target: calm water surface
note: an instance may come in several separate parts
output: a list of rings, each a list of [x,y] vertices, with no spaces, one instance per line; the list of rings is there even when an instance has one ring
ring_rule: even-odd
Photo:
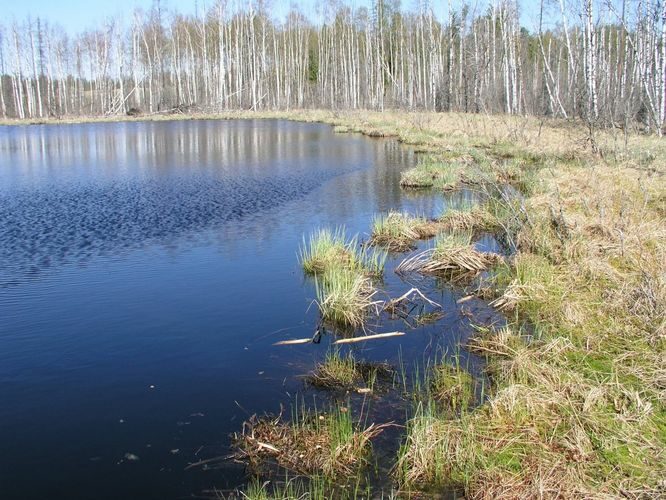
[[[243,468],[226,461],[209,470],[187,464],[229,453],[229,437],[251,413],[276,412],[304,388],[302,378],[326,352],[329,338],[318,345],[273,347],[274,341],[312,336],[317,323],[313,284],[303,277],[296,258],[303,235],[322,225],[342,225],[367,237],[374,213],[395,209],[433,215],[469,196],[463,192],[450,197],[403,193],[398,186],[400,171],[414,164],[414,154],[392,141],[333,134],[329,126],[278,121],[188,121],[15,127],[0,127],[0,470],[0,498],[180,498],[238,486],[244,479]],[[455,307],[456,293],[430,279],[421,283],[448,311],[443,322],[411,332],[405,337],[355,347],[363,358],[397,363],[399,356],[415,360],[436,346],[450,347],[470,333],[469,324]],[[388,271],[383,288],[394,297],[412,287]],[[402,327],[387,323],[380,331]]]

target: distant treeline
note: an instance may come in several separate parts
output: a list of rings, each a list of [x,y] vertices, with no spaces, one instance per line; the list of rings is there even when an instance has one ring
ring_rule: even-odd
[[[583,118],[591,123],[622,126],[638,123],[650,130],[662,132],[666,99],[666,2],[659,0],[545,0],[533,7],[535,22],[530,30],[520,26],[517,1],[497,0],[455,9],[450,5],[444,20],[435,16],[429,1],[422,1],[412,10],[401,9],[396,1],[376,0],[370,8],[353,8],[343,2],[329,2],[314,20],[293,8],[281,23],[273,19],[265,2],[249,1],[242,8],[220,1],[199,16],[164,10],[157,1],[148,12],[136,11],[126,23],[110,20],[98,29],[72,36],[40,19],[0,26],[0,112],[3,117],[24,118],[151,113],[195,107],[202,110],[317,108],[346,109],[350,108],[430,110],[542,115]]]

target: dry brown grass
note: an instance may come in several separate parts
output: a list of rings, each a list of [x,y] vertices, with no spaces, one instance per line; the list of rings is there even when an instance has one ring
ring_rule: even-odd
[[[446,211],[439,219],[441,229],[451,232],[473,232],[498,230],[498,223],[497,218],[482,206],[470,206],[468,207],[463,207]]]
[[[639,393],[627,390],[618,383],[598,383],[583,376],[566,364],[567,356],[577,352],[573,344],[561,338],[530,344],[510,329],[475,340],[473,348],[492,357],[491,371],[495,389],[488,403],[473,412],[454,419],[443,417],[428,410],[421,410],[412,421],[398,469],[407,484],[439,483],[464,485],[470,498],[606,498],[627,492],[648,498],[660,491],[661,475],[664,466],[659,434],[655,426],[659,412]]]
[[[529,125],[518,147],[543,155],[539,191],[529,191],[515,236],[519,251],[512,263],[512,275],[496,305],[503,308],[511,318],[531,324],[534,333],[527,337],[510,330],[475,338],[470,347],[488,358],[493,385],[488,403],[468,415],[455,419],[423,410],[413,419],[398,467],[402,480],[411,485],[429,483],[462,485],[470,498],[605,498],[609,497],[648,498],[665,496],[666,396],[665,310],[666,242],[665,149],[662,143],[647,137],[628,137],[628,149],[613,149],[613,135],[601,132],[597,137],[606,159],[594,156],[573,139],[580,131],[567,127],[545,130],[542,137],[531,137]],[[478,219],[457,212],[449,216],[448,226],[455,230],[474,230]],[[444,267],[480,269],[491,263],[474,262],[465,255],[461,263],[444,263]],[[434,260],[432,251],[410,261],[421,269]],[[515,181],[519,172],[506,168],[494,172],[505,181]],[[425,133],[431,151],[437,151],[438,135],[432,131]],[[475,134],[479,142],[491,141],[483,131]],[[441,132],[451,125],[432,124]],[[650,155],[643,155],[641,148],[650,149]]]
[[[441,234],[436,240],[434,248],[426,250],[406,259],[396,268],[396,272],[403,274],[414,272],[449,276],[459,274],[475,274],[488,269],[501,261],[502,257],[496,254],[477,251],[472,245],[471,232],[454,232]]]

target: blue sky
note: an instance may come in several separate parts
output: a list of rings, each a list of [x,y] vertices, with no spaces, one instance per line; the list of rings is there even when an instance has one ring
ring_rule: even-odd
[[[68,33],[73,34],[90,28],[99,27],[108,17],[130,19],[134,8],[149,9],[155,0],[20,0],[16,1],[0,0],[0,10],[3,14],[3,24],[24,20],[29,16],[33,18],[39,17],[49,22],[62,26]],[[283,17],[292,4],[300,5],[302,11],[308,13],[311,18],[316,19],[316,5],[322,3],[315,0],[300,0],[295,2],[290,0],[273,0],[270,4],[276,17]],[[181,13],[190,14],[206,5],[212,5],[215,0],[161,0],[162,6],[169,10],[176,10]],[[533,32],[536,26],[539,1],[521,1],[521,23]],[[435,14],[440,18],[446,16],[448,2],[444,0],[434,0]],[[358,7],[371,5],[372,0],[353,0],[344,2]],[[402,5],[408,7],[415,4],[416,0],[403,0]],[[452,3],[455,9],[462,1],[453,0]],[[484,4],[484,0],[478,0],[478,6]],[[228,3],[234,5],[236,1],[232,0]],[[474,0],[470,0],[469,4],[475,4]]]

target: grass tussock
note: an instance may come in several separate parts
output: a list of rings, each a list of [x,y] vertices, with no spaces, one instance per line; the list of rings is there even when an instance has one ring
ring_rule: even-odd
[[[472,275],[488,269],[500,262],[502,258],[497,254],[481,252],[475,249],[472,244],[472,233],[468,231],[456,231],[448,233],[444,233],[437,237],[434,248],[425,251],[404,260],[395,271],[402,273],[416,272],[451,276],[464,274]]]
[[[318,365],[316,369],[307,379],[310,384],[321,388],[344,389],[352,389],[359,382],[361,375],[357,367],[356,360],[350,352],[347,356],[342,356],[337,350],[329,352],[323,362]]]
[[[305,272],[309,274],[320,274],[341,269],[345,269],[377,276],[382,274],[386,257],[385,253],[359,245],[357,237],[347,238],[344,228],[337,228],[333,230],[329,228],[322,228],[312,233],[308,239],[303,241],[299,255],[299,259]]]
[[[314,477],[307,484],[303,481],[295,479],[288,480],[281,484],[276,484],[270,481],[260,481],[256,478],[247,485],[244,490],[234,495],[220,498],[230,499],[257,500],[291,500],[299,498],[324,498],[325,488],[317,483],[325,484],[318,477]]]
[[[472,234],[467,231],[462,232],[458,231],[446,233],[437,238],[429,267],[427,272],[450,271],[477,272],[487,269],[499,260],[499,256],[493,254],[480,252],[473,248],[472,241]]]
[[[242,491],[238,491],[230,496],[223,496],[215,498],[230,500],[325,500],[332,498],[343,500],[352,500],[371,497],[370,489],[363,477],[353,478],[346,484],[340,484],[334,480],[320,475],[312,475],[308,477],[299,476],[291,477],[287,476],[284,480],[261,481],[257,478],[253,479]]]
[[[382,432],[383,426],[372,424],[366,427],[355,421],[347,407],[337,406],[327,413],[313,413],[302,410],[289,424],[280,417],[272,418],[258,418],[254,417],[244,424],[243,432],[235,436],[236,459],[246,463],[255,471],[263,470],[272,463],[299,474],[320,475],[332,479],[337,478],[341,480],[346,476],[355,474],[367,464],[371,451],[371,440]]]
[[[377,309],[381,302],[373,299],[377,292],[370,278],[356,271],[343,268],[336,268],[315,279],[317,302],[323,322],[331,325],[355,329],[362,327],[369,314]]]
[[[439,230],[438,224],[433,221],[428,221],[424,218],[420,217],[413,217],[407,214],[396,212],[389,212],[388,214],[375,217],[370,242],[373,245],[378,245],[383,247],[390,251],[399,252],[409,251],[415,248],[415,240],[419,239],[428,238],[435,236]]]
[[[461,174],[465,168],[465,164],[460,162],[444,161],[431,157],[427,157],[415,167],[402,172],[400,184],[403,188],[414,188],[418,189],[429,188],[434,188],[442,190],[449,191],[457,188],[461,180]]]
[[[359,246],[356,237],[347,239],[344,229],[340,228],[333,230],[326,228],[314,232],[300,249],[300,260],[305,272],[315,276],[316,300],[323,321],[330,325],[353,329],[362,327],[369,314],[377,308],[379,302],[372,300],[377,292],[372,280],[382,274],[387,254],[364,245]]]

